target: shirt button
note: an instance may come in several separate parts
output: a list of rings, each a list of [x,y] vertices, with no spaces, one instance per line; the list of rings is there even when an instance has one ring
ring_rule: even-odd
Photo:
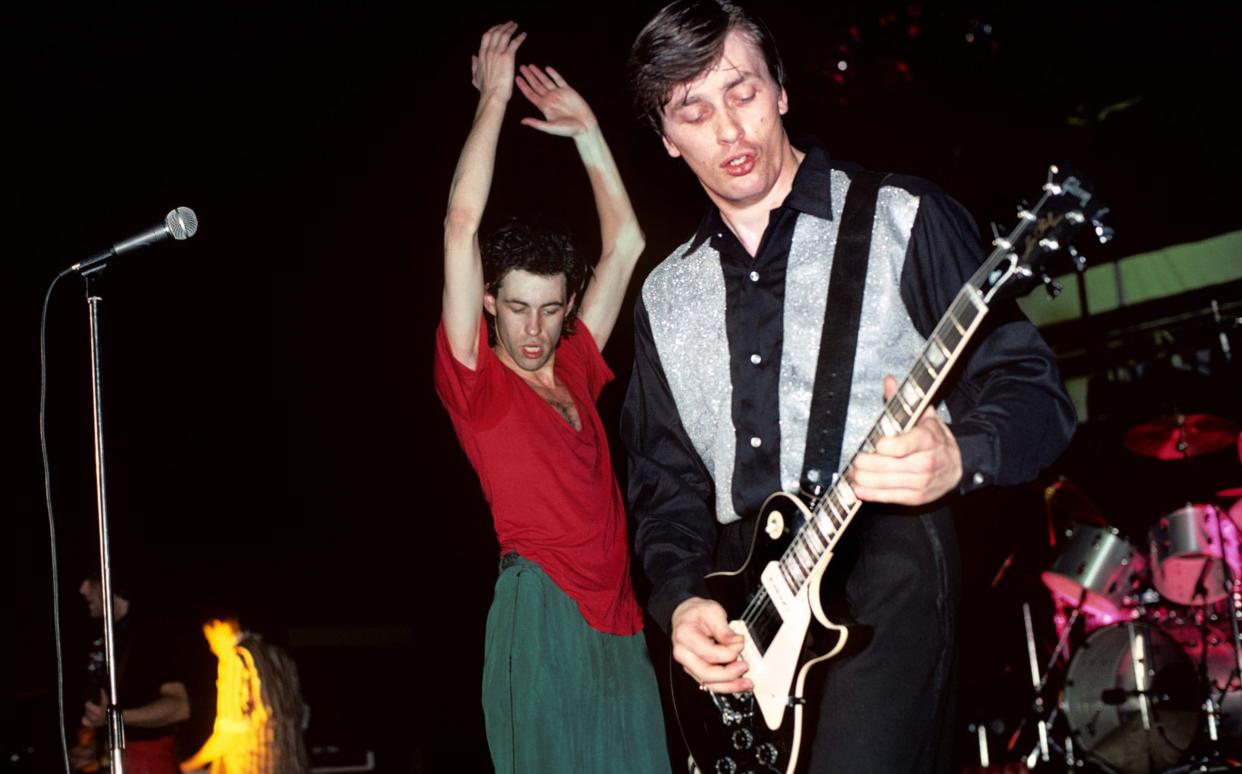
[[[749,279],[753,282],[757,282],[759,279],[759,273],[756,271],[751,271],[749,275]]]
[[[754,448],[758,448],[762,445],[762,439],[756,436],[750,438],[750,445]]]
[[[752,354],[750,357],[750,362],[755,365],[759,365],[762,361],[761,355],[757,354]]]
[[[985,479],[984,475],[979,472],[973,473],[972,480],[973,484],[977,485],[981,485],[984,483]]]

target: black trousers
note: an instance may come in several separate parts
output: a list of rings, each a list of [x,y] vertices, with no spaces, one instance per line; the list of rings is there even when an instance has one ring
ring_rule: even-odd
[[[887,774],[947,771],[951,763],[952,689],[960,576],[958,545],[949,509],[920,514],[869,513],[869,506],[856,517],[830,564],[821,587],[829,617],[842,624],[847,615],[852,626],[845,651],[812,669],[808,684],[820,683],[808,697],[821,696],[819,703],[806,709],[811,754],[804,757],[799,770],[819,774]]]

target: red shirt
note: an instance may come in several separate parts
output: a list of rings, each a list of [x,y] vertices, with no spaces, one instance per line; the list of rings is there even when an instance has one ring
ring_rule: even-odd
[[[555,353],[554,373],[575,400],[582,430],[576,432],[560,414],[496,356],[488,346],[486,320],[482,320],[476,369],[469,369],[453,357],[442,322],[438,328],[434,372],[437,393],[447,409],[464,452],[473,465],[491,509],[502,555],[513,551],[538,564],[561,589],[576,602],[585,621],[595,629],[611,634],[632,634],[642,630],[642,614],[631,589],[625,511],[613,472],[606,435],[594,403],[613,375],[581,320],[574,335],[562,338]]]

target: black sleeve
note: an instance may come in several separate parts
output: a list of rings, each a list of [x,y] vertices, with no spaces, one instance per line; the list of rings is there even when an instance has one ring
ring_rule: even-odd
[[[621,435],[630,459],[628,501],[636,523],[635,552],[653,586],[647,607],[656,623],[668,633],[675,606],[693,596],[708,597],[704,577],[712,568],[717,529],[711,500],[713,489],[711,479],[682,425],[653,340],[647,313],[640,297],[635,310],[635,361],[621,417]]]
[[[951,428],[961,451],[963,474],[959,490],[964,493],[988,485],[1010,485],[1030,481],[1059,456],[1068,444],[1076,425],[1075,411],[1060,379],[1054,357],[1041,336],[1013,301],[1000,301],[991,308],[965,354],[963,362],[944,396],[952,419]],[[935,188],[920,196],[920,205],[904,265],[901,286],[903,300],[921,334],[927,337],[955,296],[981,263],[977,229],[965,208],[943,192]]]

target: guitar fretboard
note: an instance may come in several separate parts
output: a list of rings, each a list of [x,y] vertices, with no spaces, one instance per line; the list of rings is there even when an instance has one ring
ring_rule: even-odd
[[[950,308],[932,332],[909,372],[885,407],[860,446],[858,452],[873,452],[880,438],[897,435],[910,429],[930,405],[938,389],[983,319],[988,309],[977,290],[969,284],[961,289]],[[837,476],[826,492],[813,502],[812,516],[791,543],[781,561],[781,575],[795,594],[809,579],[820,559],[834,547],[862,505],[843,476]]]

